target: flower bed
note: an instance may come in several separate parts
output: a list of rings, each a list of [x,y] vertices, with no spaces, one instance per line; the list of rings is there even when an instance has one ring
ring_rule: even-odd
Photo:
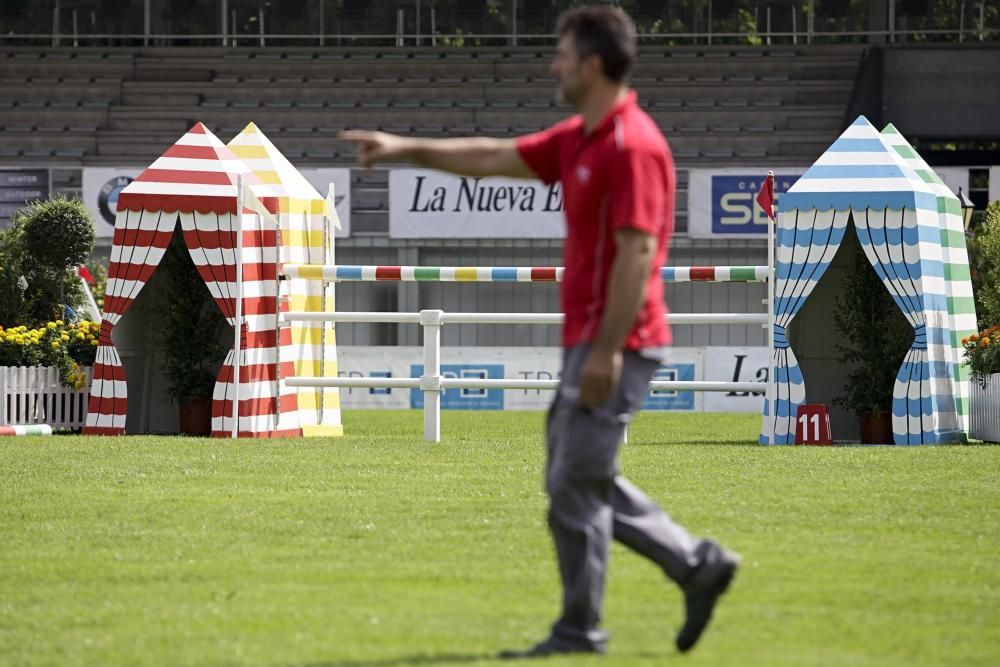
[[[91,367],[95,357],[100,324],[86,321],[70,324],[57,320],[37,328],[21,326],[4,329],[0,326],[0,425],[47,423],[55,429],[79,429],[84,425],[92,375]]]

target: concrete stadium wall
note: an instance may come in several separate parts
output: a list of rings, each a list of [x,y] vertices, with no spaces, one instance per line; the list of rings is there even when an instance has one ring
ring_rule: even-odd
[[[1000,137],[1000,127],[996,119],[1000,101],[1000,48],[996,45],[973,44],[936,47],[909,47],[885,48],[884,55],[883,120],[894,124],[904,136],[911,138],[969,139],[995,139]]]

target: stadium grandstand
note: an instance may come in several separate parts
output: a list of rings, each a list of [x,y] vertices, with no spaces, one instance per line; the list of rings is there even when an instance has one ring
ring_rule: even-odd
[[[253,121],[299,169],[349,169],[349,234],[337,240],[337,261],[347,265],[555,266],[561,263],[561,241],[484,232],[481,238],[397,237],[391,231],[392,207],[406,204],[390,197],[388,169],[362,170],[337,133],[350,127],[426,136],[468,135],[513,136],[542,129],[568,114],[555,102],[549,69],[555,16],[571,2],[514,0],[288,0],[269,2],[238,0],[3,0],[0,14],[0,168],[45,172],[38,189],[80,195],[94,209],[113,207],[115,170],[134,176],[199,121],[226,142]],[[670,143],[679,169],[677,227],[671,262],[675,265],[759,265],[766,261],[765,238],[738,227],[754,217],[750,192],[770,169],[794,177],[810,165],[854,118],[863,113],[879,128],[892,121],[934,166],[949,167],[980,209],[998,188],[1000,133],[994,114],[1000,99],[1000,5],[990,0],[759,0],[622,0],[641,32],[641,54],[631,83]],[[347,310],[450,310],[504,312],[526,303],[534,313],[557,311],[556,288],[547,284],[352,283],[338,286],[338,307]],[[759,310],[763,285],[669,285],[668,298],[675,312]],[[463,325],[445,331],[446,345],[556,345],[558,333],[553,328]],[[766,340],[760,326],[680,327],[678,345],[761,346]],[[343,345],[415,345],[419,333],[406,325],[379,324],[348,327],[338,337]],[[716,233],[728,214],[737,233]],[[9,215],[19,195],[12,192],[0,215]],[[110,248],[110,225],[103,235],[104,253]]]

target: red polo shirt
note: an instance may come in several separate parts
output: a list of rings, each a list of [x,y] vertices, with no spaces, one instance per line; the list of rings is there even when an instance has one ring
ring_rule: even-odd
[[[569,347],[596,339],[606,303],[610,271],[616,254],[615,231],[631,227],[656,237],[659,243],[647,284],[645,301],[624,344],[630,350],[669,345],[672,337],[663,315],[667,312],[660,270],[666,260],[667,246],[674,224],[675,171],[669,146],[651,118],[638,107],[634,91],[627,98],[613,108],[588,135],[584,131],[583,119],[578,115],[543,131],[521,137],[515,143],[523,160],[545,184],[561,181],[567,230],[561,298],[564,312],[563,345]]]

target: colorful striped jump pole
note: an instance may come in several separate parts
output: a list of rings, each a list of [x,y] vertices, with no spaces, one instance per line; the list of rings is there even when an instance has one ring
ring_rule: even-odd
[[[52,426],[45,424],[35,424],[33,425],[24,425],[0,426],[0,437],[5,436],[52,436]]]
[[[282,272],[286,278],[312,280],[321,280],[327,282],[366,282],[383,281],[406,282],[420,281],[433,282],[561,282],[563,269],[559,267],[435,267],[413,266],[339,265],[285,264]],[[663,281],[670,283],[695,282],[767,282],[769,273],[767,266],[706,266],[702,267],[663,267],[662,272]]]

